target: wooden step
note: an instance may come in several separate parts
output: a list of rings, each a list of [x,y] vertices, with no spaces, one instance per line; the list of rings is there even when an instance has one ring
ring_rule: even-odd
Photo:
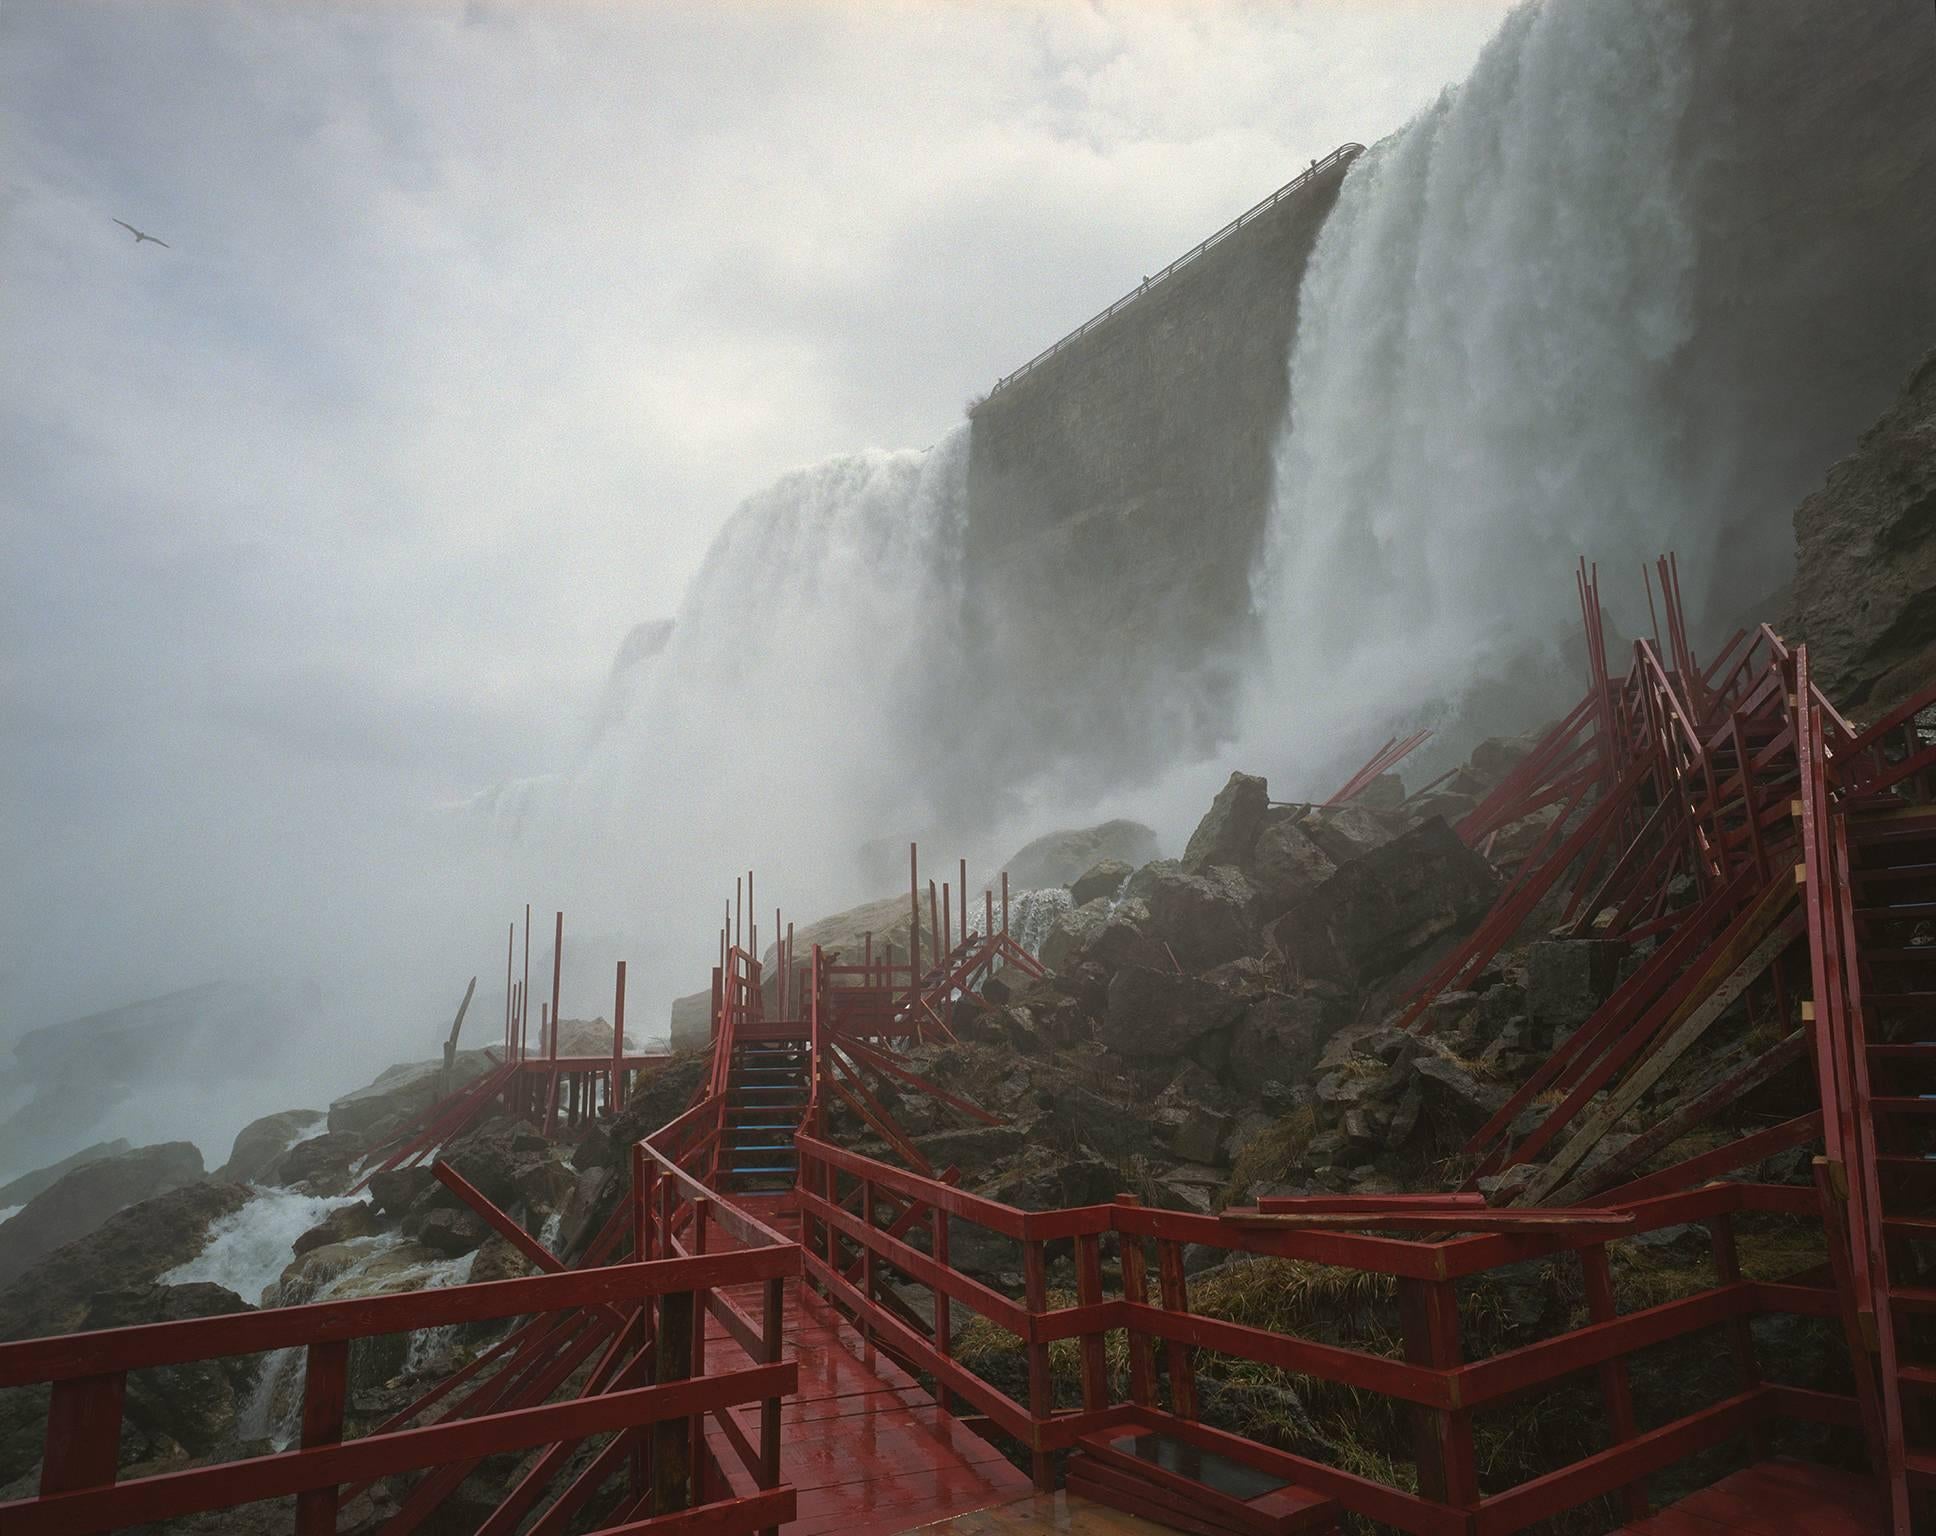
[[[1911,1450],[1906,1453],[1905,1466],[1908,1481],[1912,1487],[1924,1489],[1936,1488],[1936,1452]]]
[[[1885,1215],[1883,1222],[1885,1236],[1936,1240],[1936,1218]]]

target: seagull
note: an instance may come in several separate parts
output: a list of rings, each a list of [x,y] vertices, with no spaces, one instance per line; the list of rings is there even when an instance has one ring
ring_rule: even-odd
[[[112,221],[129,231],[134,237],[137,245],[145,241],[156,244],[165,248],[171,248],[168,243],[137,229],[130,224],[117,218]]]

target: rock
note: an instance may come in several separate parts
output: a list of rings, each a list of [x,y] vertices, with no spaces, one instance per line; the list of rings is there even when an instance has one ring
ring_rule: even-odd
[[[1253,911],[1256,893],[1241,871],[1231,866],[1210,865],[1194,873],[1168,873],[1155,880],[1148,896],[1151,938],[1167,946],[1183,969],[1203,971],[1257,951],[1258,933]]]
[[[960,1168],[965,1175],[979,1175],[1022,1150],[1028,1140],[1015,1125],[977,1126],[971,1128],[943,1131],[915,1138],[914,1144],[937,1170],[952,1164]]]
[[[259,1183],[301,1189],[317,1195],[326,1196],[345,1193],[356,1180],[351,1170],[367,1149],[367,1138],[355,1132],[331,1132],[299,1142],[273,1159],[260,1173]]]
[[[1132,898],[1146,902],[1156,880],[1167,874],[1185,872],[1181,860],[1161,859],[1151,861],[1138,868],[1125,885],[1123,892],[1125,900]]]
[[[1336,866],[1341,867],[1393,841],[1394,831],[1378,813],[1361,804],[1350,803],[1339,807],[1314,807],[1298,824],[1313,844]]]
[[[367,1086],[332,1102],[328,1112],[328,1129],[331,1134],[361,1133],[367,1141],[377,1127],[418,1115],[448,1092],[442,1060],[393,1065]],[[482,1049],[458,1052],[449,1081],[452,1090],[494,1068],[490,1057]]]
[[[522,1278],[539,1272],[536,1266],[502,1236],[492,1233],[476,1250],[467,1278],[467,1283],[481,1283],[489,1281]]]
[[[274,1160],[299,1140],[314,1133],[316,1126],[326,1118],[320,1110],[296,1109],[265,1116],[250,1123],[236,1136],[228,1162],[212,1176],[219,1179],[236,1182],[255,1182]]]
[[[1123,1189],[1116,1168],[1088,1151],[1079,1149],[1073,1156],[1053,1158],[1044,1164],[1010,1170],[982,1190],[988,1198],[1025,1209],[1038,1210],[1106,1203]]]
[[[1855,451],[1830,469],[1824,488],[1805,499],[1796,512],[1795,623],[1789,627],[1789,640],[1808,643],[1812,679],[1845,710],[1871,717],[1904,700],[1936,674],[1936,490],[1936,352],[1929,353],[1913,370],[1898,401],[1860,440]]]
[[[1312,839],[1299,820],[1283,818],[1267,826],[1257,839],[1251,865],[1252,882],[1257,892],[1257,909],[1261,920],[1270,921],[1312,893],[1335,872],[1336,864]]]
[[[1098,861],[1073,882],[1070,887],[1074,902],[1079,906],[1095,900],[1113,898],[1134,872],[1134,867],[1126,861],[1118,858],[1105,858]]]
[[[1182,860],[1185,870],[1195,872],[1214,866],[1247,867],[1269,808],[1267,782],[1261,777],[1233,772],[1191,835]]]
[[[1110,981],[1101,1037],[1107,1048],[1129,1057],[1172,1057],[1186,1052],[1191,1043],[1210,1031],[1232,1023],[1244,1008],[1243,1000],[1199,977],[1132,966],[1120,970]]]
[[[501,1116],[479,1123],[444,1148],[440,1158],[496,1206],[508,1212],[522,1200],[529,1177],[550,1160],[550,1146],[539,1132],[522,1120]]]
[[[93,1232],[117,1212],[148,1198],[202,1179],[203,1165],[199,1150],[190,1142],[172,1142],[145,1147],[71,1168],[0,1226],[0,1284],[6,1283],[55,1250]]]
[[[1057,915],[1041,945],[1038,958],[1049,971],[1061,973],[1070,969],[1087,948],[1100,934],[1109,919],[1108,903],[1101,898],[1062,911]]]
[[[123,1411],[125,1423],[152,1437],[165,1437],[196,1457],[212,1453],[232,1433],[257,1377],[259,1357],[218,1356],[174,1365],[129,1372]],[[94,1294],[81,1327],[91,1330],[187,1320],[254,1310],[238,1294],[210,1282],[181,1285],[158,1285]]]
[[[1062,1133],[1061,1145],[1086,1145],[1106,1159],[1119,1160],[1149,1152],[1153,1140],[1146,1104],[1120,1102],[1083,1086],[1072,1084],[1051,1092],[1048,1108],[1051,1123]]]
[[[391,1216],[400,1216],[428,1189],[437,1183],[433,1170],[425,1164],[377,1172],[371,1175],[368,1187],[371,1202],[378,1211]]]
[[[670,1046],[676,1052],[707,1050],[711,1042],[713,997],[709,988],[704,990],[676,998],[671,1003],[668,1031]]]
[[[1489,788],[1504,780],[1538,745],[1550,731],[1551,726],[1544,725],[1518,736],[1488,738],[1473,748],[1468,763],[1471,773]]]
[[[132,1147],[124,1137],[113,1141],[97,1143],[45,1167],[23,1175],[0,1187],[0,1210],[23,1206],[56,1182],[66,1173],[83,1165],[127,1153]]]
[[[1587,1021],[1617,986],[1619,968],[1627,946],[1604,940],[1580,939],[1538,941],[1529,946],[1527,953],[1526,1011],[1537,1023],[1548,1028],[1570,1031]]]
[[[570,1163],[575,1170],[581,1171],[610,1165],[617,1153],[609,1132],[603,1122],[592,1121],[570,1153]]]
[[[1388,771],[1378,776],[1361,790],[1352,803],[1358,804],[1375,811],[1396,811],[1407,798],[1403,780],[1398,772]]]
[[[1119,860],[1135,868],[1157,856],[1156,834],[1148,827],[1130,820],[1114,820],[1087,828],[1056,832],[1038,838],[1013,854],[1002,867],[1009,873],[1011,889],[1026,890],[1068,886],[1104,859]]]
[[[1174,1156],[1190,1161],[1206,1163],[1219,1161],[1234,1124],[1233,1117],[1197,1103],[1181,1102],[1159,1108],[1153,1112],[1152,1118]]]
[[[1399,1098],[1387,1127],[1385,1141],[1388,1150],[1397,1150],[1407,1143],[1415,1131],[1422,1115],[1424,1101],[1423,1090],[1415,1079],[1406,1088]]]
[[[72,1331],[81,1325],[89,1298],[97,1292],[153,1285],[161,1274],[197,1256],[207,1244],[211,1225],[247,1204],[253,1193],[246,1185],[197,1181],[117,1211],[91,1233],[52,1251],[0,1291],[0,1340]]]
[[[1560,814],[1560,806],[1547,806],[1529,815],[1504,824],[1492,836],[1488,849],[1488,858],[1497,866],[1508,868],[1520,864],[1536,850]]]
[[[292,1252],[299,1256],[326,1244],[345,1242],[354,1238],[372,1235],[379,1230],[381,1225],[373,1205],[367,1201],[360,1201],[335,1208],[324,1221],[296,1238],[292,1245]]]
[[[1468,1134],[1479,1129],[1505,1104],[1508,1094],[1504,1089],[1480,1081],[1472,1072],[1441,1056],[1429,1054],[1419,1057],[1412,1065],[1427,1105],[1437,1114],[1443,1114],[1451,1125]]]
[[[1498,892],[1498,878],[1486,860],[1465,846],[1443,821],[1433,818],[1340,868],[1309,897],[1287,911],[1270,930],[1272,942],[1307,975],[1362,986],[1391,974],[1427,948],[1463,932],[1488,912]]]
[[[456,1257],[475,1250],[491,1235],[491,1228],[472,1210],[443,1208],[430,1211],[421,1222],[415,1235],[417,1241],[445,1256]]]

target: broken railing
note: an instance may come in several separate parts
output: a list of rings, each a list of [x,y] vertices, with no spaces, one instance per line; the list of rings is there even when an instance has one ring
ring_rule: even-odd
[[[1856,1426],[1855,1399],[1765,1380],[1748,1324],[1763,1314],[1834,1318],[1837,1297],[1823,1286],[1743,1279],[1736,1243],[1736,1217],[1818,1217],[1812,1189],[1739,1183],[1651,1192],[1617,1208],[1567,1212],[1492,1212],[1467,1197],[1397,1198],[1378,1210],[1343,1201],[1283,1201],[1218,1217],[1145,1208],[1126,1196],[1111,1205],[1024,1212],[802,1136],[799,1205],[807,1279],[850,1316],[866,1338],[933,1382],[943,1404],[965,1408],[1030,1450],[1038,1487],[1053,1486],[1052,1454],[1124,1426],[1170,1436],[1333,1500],[1338,1507],[1419,1536],[1503,1536],[1610,1494],[1632,1519],[1647,1511],[1646,1479],[1733,1436],[1759,1441],[1777,1420]],[[1197,1393],[1198,1353],[1209,1352],[1393,1400],[1411,1421],[1416,1491],[1206,1424]],[[1193,1244],[1232,1255],[1292,1259],[1391,1278],[1401,1322],[1401,1357],[1221,1320],[1195,1312],[1183,1254]],[[1474,1450],[1473,1415],[1583,1379],[1599,1388],[1604,1448],[1509,1486],[1488,1487]],[[1578,1265],[1588,1321],[1485,1359],[1465,1359],[1459,1285],[1535,1258]],[[1662,1304],[1617,1313],[1608,1242],[1687,1223],[1707,1225],[1713,1282]],[[1725,1339],[1734,1379],[1725,1396],[1667,1422],[1642,1427],[1635,1408],[1631,1356],[1713,1331]],[[954,1328],[963,1310],[1020,1339],[1027,1369],[1024,1403],[955,1359]],[[950,1249],[970,1240],[1019,1250],[1022,1299],[999,1292],[950,1263]],[[1081,1407],[1057,1410],[1050,1344],[1075,1339]],[[1076,1304],[1049,1304],[1048,1247],[1073,1245]],[[1480,1234],[1413,1241],[1359,1230],[1383,1224],[1408,1230],[1482,1228]],[[1113,1379],[1106,1360],[1111,1336],[1127,1342],[1126,1383]],[[1118,1262],[1114,1295],[1104,1284],[1106,1244]],[[904,1287],[927,1291],[929,1310],[909,1305]]]

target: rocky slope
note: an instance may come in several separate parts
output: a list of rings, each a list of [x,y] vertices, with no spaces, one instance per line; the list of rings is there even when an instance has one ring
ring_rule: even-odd
[[[1895,407],[1863,435],[1855,451],[1831,468],[1823,488],[1806,499],[1795,513],[1796,551],[1794,638],[1807,641],[1818,681],[1844,708],[1870,716],[1880,714],[1936,677],[1936,352],[1931,352],[1911,374]]]

